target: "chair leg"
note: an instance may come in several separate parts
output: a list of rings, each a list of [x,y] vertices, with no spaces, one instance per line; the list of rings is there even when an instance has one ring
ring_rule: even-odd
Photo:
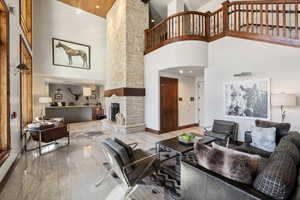
[[[101,178],[100,179],[95,185],[95,187],[99,187],[108,176],[110,176],[111,172],[110,170],[108,173],[107,173]]]
[[[134,190],[137,186],[137,185],[133,187],[129,187],[126,192],[124,198],[124,200],[129,200],[129,197],[130,195]]]

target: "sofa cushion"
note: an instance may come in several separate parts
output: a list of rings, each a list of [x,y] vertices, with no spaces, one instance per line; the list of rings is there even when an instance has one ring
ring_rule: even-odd
[[[256,178],[253,185],[255,189],[267,195],[279,200],[287,199],[293,190],[295,186],[295,182],[297,175],[297,171],[296,166],[292,158],[288,156],[283,156],[278,160],[271,160],[267,166],[263,170]]]
[[[283,137],[282,140],[286,140],[290,141],[297,146],[297,147],[300,153],[300,133],[296,132],[290,132],[288,135]]]
[[[255,123],[257,127],[265,128],[269,128],[273,127],[276,128],[276,144],[280,144],[279,143],[281,139],[281,138],[288,134],[291,127],[292,126],[288,123],[279,123],[267,121],[260,120],[256,120]]]
[[[243,144],[239,146],[233,147],[235,150],[240,151],[251,154],[256,154],[262,157],[269,158],[272,153],[270,152],[265,151],[261,149],[257,148],[245,143],[243,143]]]
[[[242,156],[246,158],[246,159],[250,161],[250,167],[252,175],[253,176],[255,176],[258,168],[259,168],[259,165],[261,158],[259,155],[250,154],[243,152],[238,151],[230,148],[225,147],[214,142],[212,143],[212,147],[219,150],[229,154],[233,156]]]
[[[230,151],[226,151],[217,149],[200,143],[195,143],[195,147],[194,149],[198,164],[208,169],[235,181],[247,184],[252,184],[252,178],[253,172],[251,159],[247,156],[245,154],[241,154]]]
[[[279,152],[288,154],[294,161],[296,166],[298,165],[300,158],[300,156],[298,148],[291,142],[287,140],[281,140],[279,144],[276,148],[274,153],[272,154],[270,158],[273,159],[277,159],[276,156],[277,152],[278,154]]]
[[[133,149],[130,147],[132,146],[130,146],[117,138],[115,138],[114,141],[120,145],[125,148],[128,155],[129,160],[132,162],[134,160]]]
[[[252,142],[249,144],[252,146],[263,150],[268,152],[272,152],[275,150],[276,144],[275,140],[276,138],[276,128],[267,128],[255,127],[252,132],[251,134],[252,136]]]

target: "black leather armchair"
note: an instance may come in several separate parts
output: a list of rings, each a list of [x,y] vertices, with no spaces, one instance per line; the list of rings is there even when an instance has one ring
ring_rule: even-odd
[[[140,149],[131,148],[130,146],[117,139],[114,140],[110,139],[106,139],[103,143],[104,148],[103,149],[106,157],[108,161],[109,169],[110,172],[114,172],[121,180],[121,181],[127,185],[127,190],[124,199],[127,199],[134,188],[141,180],[147,176],[152,174],[158,169],[159,163],[158,156],[155,154],[150,154]],[[102,183],[104,178],[102,178],[96,185],[97,188]],[[133,146],[136,147],[136,142]]]
[[[232,140],[237,141],[238,129],[239,128],[238,123],[232,121],[218,120],[214,120],[214,122],[211,130],[210,131],[208,126],[208,128],[204,128],[204,134],[215,138],[218,139],[226,140],[229,138]]]

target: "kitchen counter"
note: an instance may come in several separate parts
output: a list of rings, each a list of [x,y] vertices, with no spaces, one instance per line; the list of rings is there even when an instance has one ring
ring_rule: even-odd
[[[49,118],[64,118],[64,121],[67,123],[72,123],[81,122],[92,121],[93,119],[93,115],[96,109],[100,107],[94,106],[54,106],[52,107],[46,107],[46,117]]]

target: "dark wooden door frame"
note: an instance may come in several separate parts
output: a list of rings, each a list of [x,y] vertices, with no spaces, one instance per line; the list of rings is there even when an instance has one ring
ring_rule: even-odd
[[[161,77],[160,78],[160,133],[170,132],[171,131],[178,130],[178,79],[173,78]],[[175,86],[174,92],[173,94],[175,95],[174,100],[175,104],[173,108],[173,112],[171,113],[175,114],[175,121],[170,121],[170,123],[173,123],[173,127],[169,128],[166,129],[163,123],[164,121],[163,122],[164,117],[170,113],[163,112],[163,96],[166,94],[163,94],[162,85],[162,83],[163,81],[174,82]],[[176,97],[176,101],[175,100]]]

